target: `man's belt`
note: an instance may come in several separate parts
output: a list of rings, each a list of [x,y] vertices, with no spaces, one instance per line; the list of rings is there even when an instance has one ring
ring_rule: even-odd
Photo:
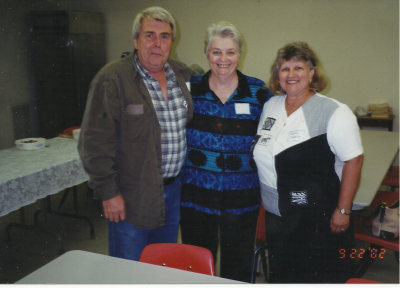
[[[164,178],[163,181],[163,185],[165,186],[171,184],[175,181],[176,177],[172,177],[168,178]]]

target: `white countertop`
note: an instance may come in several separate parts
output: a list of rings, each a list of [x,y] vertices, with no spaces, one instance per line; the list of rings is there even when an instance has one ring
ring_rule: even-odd
[[[359,188],[354,201],[355,205],[365,206],[371,203],[377,191],[378,191],[382,181],[395,158],[399,149],[399,132],[394,132],[371,130],[360,130],[364,152],[364,160],[360,184]]]
[[[77,250],[73,250],[64,254],[23,278],[16,282],[16,284],[244,284],[243,282],[187,271],[144,263],[136,261],[123,259],[100,254]]]

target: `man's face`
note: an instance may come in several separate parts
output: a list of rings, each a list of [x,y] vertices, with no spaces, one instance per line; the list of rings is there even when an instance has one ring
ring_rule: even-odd
[[[141,28],[139,32],[138,38],[134,39],[134,44],[137,51],[138,58],[142,66],[151,73],[156,73],[162,71],[165,64],[169,57],[172,44],[172,30],[169,23],[160,21],[153,19],[143,18]]]

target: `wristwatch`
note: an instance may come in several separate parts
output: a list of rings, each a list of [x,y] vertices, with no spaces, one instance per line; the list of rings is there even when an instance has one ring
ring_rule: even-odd
[[[338,205],[337,208],[340,212],[340,213],[344,215],[348,215],[349,217],[350,213],[351,212],[347,212],[344,208],[340,208]]]

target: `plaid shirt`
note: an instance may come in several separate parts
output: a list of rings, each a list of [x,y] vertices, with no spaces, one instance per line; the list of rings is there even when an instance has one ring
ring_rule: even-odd
[[[151,97],[157,116],[161,129],[162,170],[164,178],[174,177],[178,175],[183,165],[186,153],[186,134],[185,134],[187,110],[187,105],[180,87],[177,82],[173,71],[167,62],[164,66],[166,74],[168,97],[167,103],[162,94],[161,88],[158,82],[140,63],[135,52],[134,58],[138,69],[142,77]]]

